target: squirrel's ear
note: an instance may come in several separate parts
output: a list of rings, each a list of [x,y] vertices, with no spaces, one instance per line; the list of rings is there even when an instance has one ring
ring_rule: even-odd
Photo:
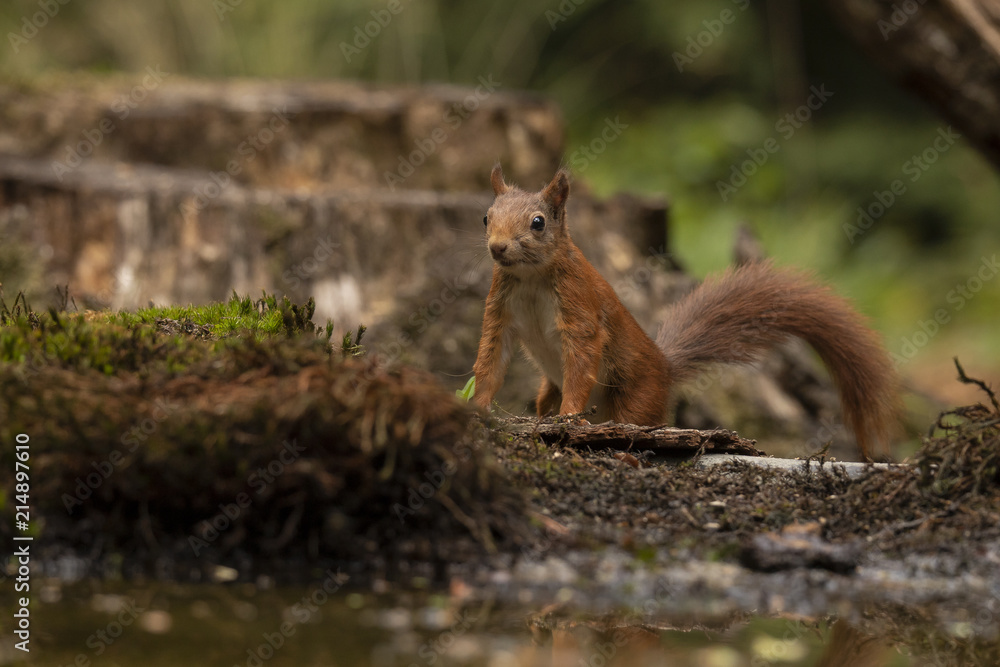
[[[568,173],[562,169],[557,172],[552,180],[541,193],[543,198],[552,205],[553,208],[558,211],[564,207],[568,198],[570,186]]]
[[[499,162],[493,166],[490,178],[494,194],[498,196],[507,192],[509,188],[507,184],[504,181],[502,170],[500,163]]]

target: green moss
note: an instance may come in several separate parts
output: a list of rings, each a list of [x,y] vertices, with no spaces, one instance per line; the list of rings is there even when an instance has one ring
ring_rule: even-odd
[[[254,348],[249,342],[301,337],[318,350],[331,351],[332,322],[322,330],[312,322],[315,306],[313,299],[300,306],[265,294],[258,300],[235,294],[226,302],[197,306],[151,307],[132,312],[125,311],[73,314],[51,310],[45,313],[35,313],[21,294],[11,306],[0,304],[0,363],[14,363],[21,379],[31,377],[47,366],[80,371],[96,370],[107,375],[126,373],[148,373],[158,370],[173,374],[182,373],[191,365],[227,350],[252,355]],[[361,326],[357,340],[343,350],[345,355],[360,353]]]
[[[139,324],[155,325],[162,320],[175,320],[209,328],[214,336],[221,337],[238,334],[243,335],[249,334],[259,338],[282,334],[313,333],[318,329],[311,321],[316,308],[313,298],[301,306],[291,303],[286,296],[279,302],[274,296],[263,293],[262,298],[254,300],[249,296],[240,296],[235,291],[227,302],[196,306],[160,306],[141,309],[134,312],[122,311],[100,315],[100,319],[108,323],[133,327]],[[328,337],[333,327],[327,327]]]

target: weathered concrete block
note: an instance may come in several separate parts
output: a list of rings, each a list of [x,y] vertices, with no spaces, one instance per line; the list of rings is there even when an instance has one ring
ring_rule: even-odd
[[[203,81],[183,80],[152,68],[131,78],[54,80],[31,89],[0,85],[0,152],[50,160],[54,175],[63,175],[90,161],[119,161],[211,170],[219,180],[302,190],[360,188],[425,189],[477,191],[487,187],[490,166],[500,159],[511,178],[532,187],[550,178],[561,161],[564,131],[558,107],[537,95],[505,91],[501,81],[485,76],[477,87],[436,86],[383,88],[336,81],[300,82],[245,80]]]

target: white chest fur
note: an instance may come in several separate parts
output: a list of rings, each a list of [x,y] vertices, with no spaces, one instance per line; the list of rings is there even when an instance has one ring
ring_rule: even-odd
[[[515,337],[519,339],[530,357],[551,382],[561,387],[563,379],[562,370],[562,343],[560,333],[557,327],[558,307],[556,293],[545,282],[526,280],[516,284],[511,300],[511,324]]]

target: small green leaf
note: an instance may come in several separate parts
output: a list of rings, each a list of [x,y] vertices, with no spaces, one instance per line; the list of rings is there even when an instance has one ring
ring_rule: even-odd
[[[456,390],[456,396],[468,402],[475,394],[475,376],[472,376],[466,384],[463,389]]]

